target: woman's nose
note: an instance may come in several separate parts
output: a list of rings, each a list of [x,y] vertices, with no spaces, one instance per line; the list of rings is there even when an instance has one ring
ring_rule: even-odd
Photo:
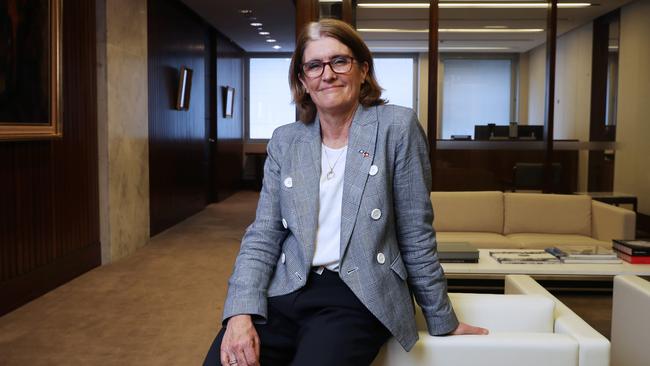
[[[322,79],[324,80],[328,80],[333,79],[336,77],[336,73],[333,70],[331,64],[328,63],[324,65],[324,71],[323,69]]]

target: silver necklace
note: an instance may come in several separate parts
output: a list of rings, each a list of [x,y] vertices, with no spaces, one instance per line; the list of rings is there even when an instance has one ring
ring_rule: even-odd
[[[334,178],[335,174],[333,170],[342,155],[345,151],[345,148],[342,149],[334,163],[335,164],[330,164],[329,155],[328,157],[327,150],[324,144],[323,145],[323,150],[325,154],[326,160],[327,163],[329,167],[329,171],[327,172],[326,177],[327,180],[332,180],[330,179]]]

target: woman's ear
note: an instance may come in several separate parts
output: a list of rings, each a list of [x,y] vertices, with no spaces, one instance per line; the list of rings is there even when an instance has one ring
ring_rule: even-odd
[[[362,65],[361,64],[362,80],[362,84],[365,83],[366,79],[368,75],[369,65],[367,64],[369,63],[364,61]]]
[[[299,74],[298,78],[306,94],[309,94],[309,89],[307,88],[307,84],[302,75],[303,74]]]

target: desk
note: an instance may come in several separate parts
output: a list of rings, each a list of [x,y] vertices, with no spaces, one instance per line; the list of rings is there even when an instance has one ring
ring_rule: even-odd
[[[617,206],[621,204],[631,204],[634,212],[637,212],[638,201],[636,196],[624,193],[616,192],[576,192],[576,194],[585,195],[591,196],[594,200]]]
[[[573,290],[580,289],[593,290],[606,289],[610,292],[613,277],[618,274],[632,274],[650,278],[650,265],[642,264],[632,264],[625,262],[618,264],[505,264],[499,263],[489,255],[489,251],[497,249],[479,249],[479,263],[441,263],[448,279],[450,288],[476,288],[495,289],[503,285],[503,280],[506,274],[526,274],[542,282],[548,282],[543,287],[569,289]]]

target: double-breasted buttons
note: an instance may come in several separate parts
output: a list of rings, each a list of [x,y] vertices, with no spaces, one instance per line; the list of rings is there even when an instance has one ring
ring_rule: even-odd
[[[287,219],[282,218],[282,221],[281,219],[283,227],[286,229],[288,228],[288,224],[286,220]]]
[[[384,264],[385,262],[385,256],[382,252],[378,253],[376,259],[379,264]]]
[[[282,264],[284,264],[286,261],[286,257],[285,253],[282,253],[280,259]]]
[[[372,219],[376,220],[380,219],[381,215],[382,214],[380,209],[376,208],[372,210],[370,215]]]
[[[378,168],[376,165],[371,165],[370,169],[369,170],[369,175],[373,176],[377,174],[379,169]]]
[[[290,188],[293,186],[292,178],[291,177],[287,177],[284,181],[284,183],[285,187]]]

